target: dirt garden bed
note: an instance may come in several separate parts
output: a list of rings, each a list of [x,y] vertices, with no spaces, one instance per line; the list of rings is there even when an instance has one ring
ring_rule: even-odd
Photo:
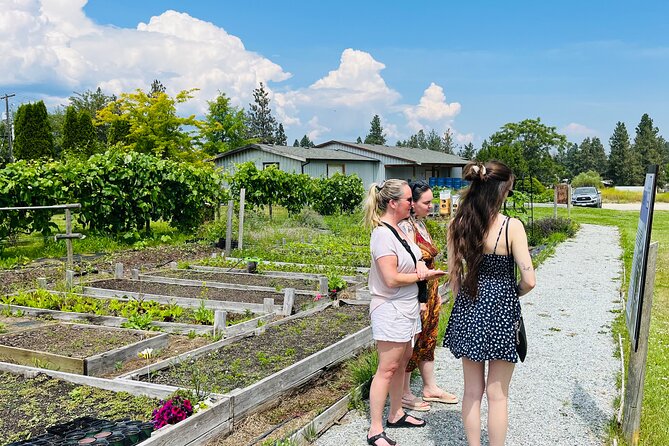
[[[21,375],[0,371],[0,445],[36,436],[44,433],[46,428],[52,425],[66,422],[78,417],[85,416],[113,420],[124,418],[130,418],[135,420],[150,421],[152,410],[159,405],[158,399],[141,396],[134,396],[125,392],[114,392],[93,387],[75,384],[40,374],[33,378],[27,378]]]
[[[95,355],[146,339],[152,335],[133,330],[126,330],[110,329],[69,324],[51,324],[46,326],[18,332],[0,335],[0,344],[7,346],[46,352],[72,357],[83,358]]]
[[[274,292],[263,291],[243,290],[216,288],[211,288],[204,286],[193,286],[166,284],[132,280],[115,279],[92,282],[86,285],[89,287],[100,288],[144,294],[180,297],[199,299],[222,301],[251,303],[262,304],[265,298],[273,298],[277,304],[283,302],[283,294]],[[295,294],[295,307],[300,308],[313,302],[313,298],[310,296]]]
[[[146,349],[158,349],[167,344],[167,335],[135,330],[73,324],[62,324],[56,323],[0,335],[0,361],[85,375],[97,376],[112,370],[125,360],[134,357],[139,352]]]
[[[353,387],[353,381],[346,365],[341,364],[330,369],[325,370],[321,375],[287,394],[270,407],[245,418],[235,425],[234,431],[228,435],[223,435],[209,441],[206,446],[233,446],[255,444],[272,444],[285,438],[298,429],[306,424],[319,414],[349,393]]]
[[[292,279],[280,277],[274,277],[270,274],[258,273],[260,274],[240,273],[227,273],[209,272],[180,269],[178,270],[166,270],[150,274],[153,276],[158,276],[183,279],[197,280],[203,282],[212,282],[269,287],[281,291],[285,288],[294,288],[298,290],[318,291],[319,285],[318,280],[308,279]]]
[[[226,393],[236,388],[244,388],[313,354],[368,326],[368,310],[366,306],[345,305],[340,307],[330,307],[305,317],[293,319],[282,324],[268,327],[263,334],[243,338],[193,359],[184,360],[175,365],[138,377],[142,380],[179,387],[195,388],[205,393]]]

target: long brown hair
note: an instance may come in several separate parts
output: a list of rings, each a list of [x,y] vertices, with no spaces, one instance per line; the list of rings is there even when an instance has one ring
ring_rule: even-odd
[[[460,199],[457,211],[453,220],[449,226],[448,240],[452,250],[451,257],[449,261],[451,282],[456,286],[461,286],[466,293],[474,299],[477,295],[477,286],[480,267],[483,259],[484,243],[490,227],[502,205],[507,193],[513,186],[514,176],[511,170],[504,163],[497,161],[489,161],[484,164],[477,162],[470,162],[463,168],[463,177],[472,183]]]

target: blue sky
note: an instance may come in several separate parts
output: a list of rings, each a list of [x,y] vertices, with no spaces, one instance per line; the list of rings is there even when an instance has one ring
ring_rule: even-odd
[[[606,145],[617,121],[623,121],[632,136],[643,112],[649,114],[662,134],[669,139],[669,87],[665,79],[669,61],[668,5],[658,1],[645,2],[640,6],[621,1],[561,2],[362,2],[268,1],[218,2],[211,1],[103,0],[24,1],[18,6],[11,2],[0,11],[0,79],[1,93],[18,93],[14,105],[42,98],[50,106],[65,104],[71,93],[99,86],[113,93],[148,87],[152,79],[159,78],[171,93],[196,86],[200,92],[179,112],[200,114],[220,90],[240,106],[248,106],[254,86],[262,80],[271,89],[273,110],[285,127],[290,142],[306,133],[316,142],[364,137],[372,116],[379,113],[391,144],[421,129],[453,132],[461,143],[473,141],[475,146],[506,123],[539,117],[577,143],[587,136],[598,136]]]

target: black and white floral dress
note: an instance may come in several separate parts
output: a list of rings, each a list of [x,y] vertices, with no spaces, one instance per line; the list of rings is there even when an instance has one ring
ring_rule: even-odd
[[[478,295],[475,299],[468,295],[461,289],[456,297],[449,320],[443,345],[449,348],[456,358],[465,357],[473,361],[504,360],[515,363],[518,361],[515,342],[516,334],[515,326],[521,315],[521,309],[517,293],[514,273],[514,259],[512,254],[500,255],[495,253],[502,230],[508,223],[508,216],[503,222],[492,254],[485,254],[479,271],[478,284]]]

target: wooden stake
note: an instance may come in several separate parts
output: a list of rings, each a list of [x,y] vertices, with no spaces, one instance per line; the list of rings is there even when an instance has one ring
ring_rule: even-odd
[[[116,263],[115,266],[115,271],[114,278],[117,279],[123,279],[123,264],[121,263]]]
[[[67,268],[71,270],[73,263],[73,255],[72,238],[66,238],[67,258]],[[72,227],[71,212],[69,208],[65,209],[66,231],[66,235],[72,235]]]
[[[228,206],[226,232],[226,236],[225,253],[226,257],[229,257],[231,253],[232,224],[232,220],[234,208],[234,202],[231,200],[228,201]]]
[[[226,329],[226,324],[227,312],[223,310],[215,310],[214,319],[214,326],[213,328],[215,336],[220,333],[224,334]]]
[[[263,303],[263,312],[270,314],[274,313],[274,299],[272,298],[264,298]]]
[[[243,236],[244,222],[245,200],[245,188],[240,189],[240,199],[238,225],[239,225],[238,236],[238,249],[241,251],[243,248]]]
[[[629,444],[635,446],[639,444],[641,414],[648,348],[648,341],[655,276],[658,247],[658,242],[652,242],[649,247],[644,291],[641,310],[641,318],[638,336],[638,348],[636,353],[632,345],[628,366],[627,383],[624,401],[625,406],[623,412],[623,432]]]
[[[294,304],[295,294],[295,288],[286,288],[284,291],[283,314],[286,316],[291,316]]]
[[[325,297],[327,297],[329,289],[328,288],[328,278],[326,277],[320,277],[319,280],[319,293]]]

